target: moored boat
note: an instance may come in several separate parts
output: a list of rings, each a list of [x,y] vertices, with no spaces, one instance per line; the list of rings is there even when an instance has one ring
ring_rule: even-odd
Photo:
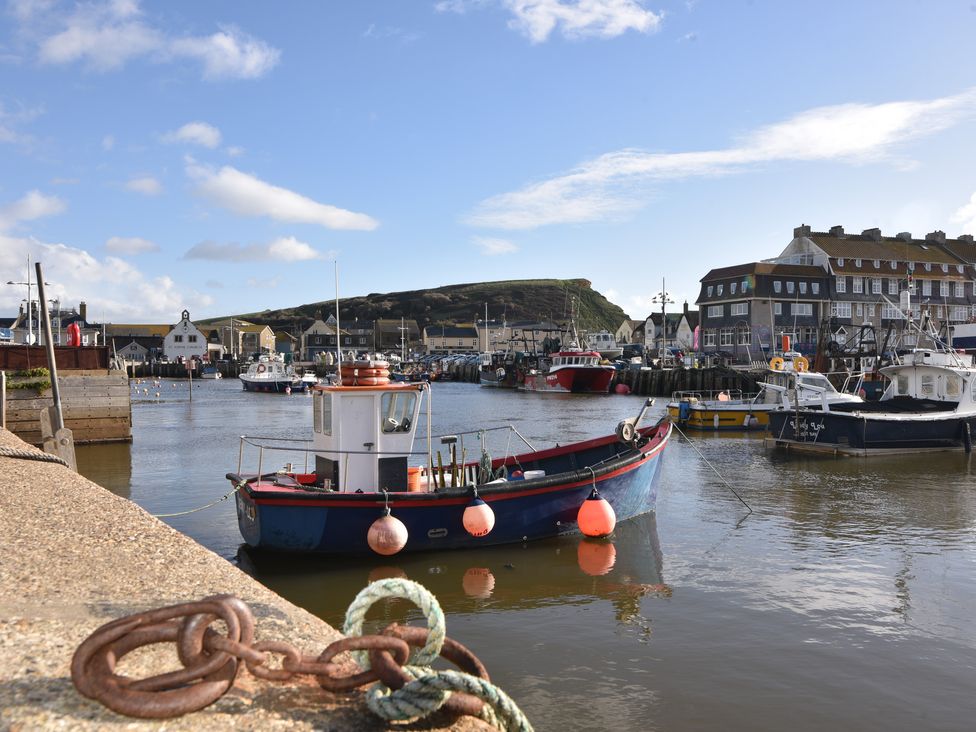
[[[536,365],[521,372],[518,377],[518,388],[524,391],[574,393],[608,393],[611,382],[616,371],[615,367],[602,361],[599,352],[572,348],[554,353],[546,359],[540,359]]]
[[[617,344],[614,336],[606,331],[601,331],[586,334],[584,346],[589,350],[598,352],[603,359],[612,360],[622,357],[623,352],[623,347]]]
[[[218,371],[216,366],[212,365],[208,365],[203,367],[200,374],[200,378],[207,379],[222,379],[222,374]]]
[[[637,417],[622,421],[613,435],[571,444],[490,458],[483,446],[480,460],[458,462],[452,448],[450,468],[436,468],[430,436],[424,451],[413,451],[423,403],[427,403],[426,422],[431,424],[428,384],[379,383],[367,386],[313,386],[313,433],[311,443],[288,453],[290,462],[305,457],[305,469],[266,472],[273,453],[282,444],[260,438],[242,438],[241,459],[248,444],[258,449],[256,473],[228,473],[227,478],[240,489],[236,493],[238,525],[247,545],[281,551],[345,554],[442,549],[454,549],[524,541],[576,532],[578,513],[595,489],[609,504],[620,521],[654,510],[662,454],[670,438],[671,424],[666,418],[648,428],[638,425],[651,403],[649,399]],[[406,542],[390,551],[375,546],[377,519],[402,521]],[[485,506],[493,521],[472,527],[467,519],[472,508],[483,516]],[[485,430],[444,437],[441,442],[452,445],[460,436],[484,434]]]
[[[289,393],[306,390],[306,384],[285,364],[279,359],[262,354],[256,361],[250,363],[246,371],[239,375],[244,390],[258,392]]]
[[[765,380],[756,394],[748,394],[727,390],[711,393],[688,391],[676,392],[667,406],[670,417],[680,428],[713,431],[738,431],[767,430],[770,413],[783,409],[784,397],[792,404],[817,409],[825,402],[831,406],[844,403],[860,403],[864,400],[855,394],[838,391],[823,374],[809,370],[807,359],[797,352],[787,350],[781,355],[771,359]]]

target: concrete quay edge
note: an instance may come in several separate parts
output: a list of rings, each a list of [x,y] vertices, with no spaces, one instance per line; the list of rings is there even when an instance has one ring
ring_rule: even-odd
[[[346,695],[328,694],[306,677],[281,684],[259,680],[242,669],[232,690],[204,710],[173,719],[154,721],[124,717],[77,693],[70,679],[70,662],[75,649],[93,630],[112,619],[153,608],[195,600],[217,593],[233,594],[245,601],[255,614],[257,639],[283,640],[310,654],[319,652],[342,635],[325,622],[274,593],[231,564],[139,507],[58,464],[0,456],[0,469],[5,478],[0,489],[0,730],[331,730],[384,730],[392,727],[367,711],[360,692]],[[149,646],[124,659],[123,673],[142,678],[175,668],[175,653],[166,646]],[[440,714],[411,725],[409,729],[466,731],[492,729],[477,719]],[[9,432],[0,428],[0,447],[39,452]]]

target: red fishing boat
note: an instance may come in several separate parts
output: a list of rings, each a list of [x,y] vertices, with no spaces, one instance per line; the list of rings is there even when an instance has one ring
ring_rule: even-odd
[[[559,351],[544,359],[540,359],[537,367],[527,369],[519,380],[519,388],[526,391],[576,393],[608,393],[610,384],[615,373],[615,368],[610,364],[603,362],[599,353],[575,348]]]

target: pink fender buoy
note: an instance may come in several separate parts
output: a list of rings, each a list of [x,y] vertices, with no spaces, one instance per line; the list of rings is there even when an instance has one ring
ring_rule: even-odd
[[[577,522],[582,533],[587,536],[594,537],[604,537],[609,535],[615,527],[616,519],[612,506],[593,488],[590,495],[583,503],[578,511]]]
[[[462,522],[465,529],[469,534],[475,537],[480,537],[485,536],[490,533],[493,528],[495,521],[494,512],[488,504],[479,497],[475,496],[475,498],[468,504],[463,513]]]
[[[613,542],[585,539],[578,544],[578,565],[583,572],[591,576],[600,576],[609,573],[615,564],[616,552]]]
[[[390,514],[390,510],[387,506],[384,515],[373,522],[367,533],[367,541],[371,549],[376,553],[387,556],[395,554],[402,550],[407,542],[408,532],[404,524],[398,519]]]
[[[631,394],[631,388],[626,384],[622,383],[618,383],[615,387],[615,393],[623,395]]]

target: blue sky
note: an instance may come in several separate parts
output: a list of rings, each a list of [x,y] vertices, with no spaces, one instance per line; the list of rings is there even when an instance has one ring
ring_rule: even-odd
[[[27,255],[43,263],[49,298],[88,303],[89,319],[113,322],[175,322],[184,308],[197,318],[273,309],[334,298],[334,261],[338,261],[341,296],[502,279],[584,277],[633,317],[646,317],[664,280],[677,308],[698,296],[698,281],[709,269],[776,256],[801,223],[822,231],[837,223],[851,230],[976,233],[976,67],[972,55],[975,2],[862,2],[563,0],[441,0],[264,3],[13,0],[0,7],[0,280],[25,281]],[[27,287],[0,285],[0,315],[14,315]]]

